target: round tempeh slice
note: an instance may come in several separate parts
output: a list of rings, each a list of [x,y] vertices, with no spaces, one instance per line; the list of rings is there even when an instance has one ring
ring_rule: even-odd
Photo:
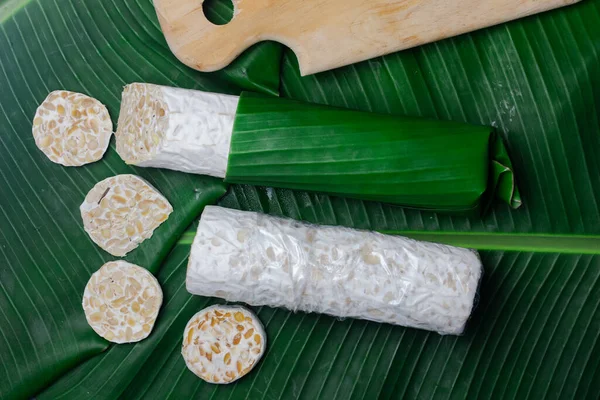
[[[125,261],[119,260],[104,264],[101,268],[92,275],[85,288],[82,303],[88,323],[100,336],[114,343],[127,343],[140,341],[148,336],[152,330],[162,303],[163,295],[159,282],[150,272],[143,268]]]
[[[256,315],[244,307],[215,305],[204,309],[193,316],[186,326],[183,337],[182,355],[188,368],[200,378],[210,383],[225,384],[230,383],[244,376],[258,363],[266,348],[266,334],[262,324]]]
[[[112,133],[112,122],[105,106],[97,100],[86,95],[68,91],[61,90],[51,92],[38,108],[34,117],[32,131],[37,147],[53,162],[66,166],[79,166],[100,160],[108,147]]]
[[[87,195],[80,208],[85,230],[90,236],[93,241],[106,251],[115,256],[123,256],[135,248],[146,239],[151,237],[155,229],[168,218],[173,209],[168,200],[146,181],[135,175],[124,174],[108,178],[96,184]]]

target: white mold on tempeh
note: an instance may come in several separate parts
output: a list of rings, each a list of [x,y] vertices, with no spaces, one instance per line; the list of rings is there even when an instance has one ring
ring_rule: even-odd
[[[121,108],[116,135],[117,143],[117,152],[126,163],[144,167],[164,168],[191,173],[209,175],[223,178],[225,175],[234,119],[239,97],[235,96],[162,86],[150,84],[135,83],[125,86],[122,96]]]
[[[481,262],[476,251],[414,240],[402,237],[333,226],[321,226],[255,213],[210,206],[205,208],[192,246],[186,281],[187,290],[192,294],[221,297],[229,301],[239,301],[254,305],[265,305],[303,311],[324,313],[340,317],[351,317],[435,331],[441,334],[461,334],[471,313],[482,269]]]

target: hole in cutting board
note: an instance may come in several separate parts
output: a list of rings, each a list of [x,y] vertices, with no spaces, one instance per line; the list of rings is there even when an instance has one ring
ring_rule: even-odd
[[[224,25],[228,23],[232,20],[234,11],[234,6],[232,0],[204,0],[202,5],[203,11],[207,19],[212,23],[216,25]]]

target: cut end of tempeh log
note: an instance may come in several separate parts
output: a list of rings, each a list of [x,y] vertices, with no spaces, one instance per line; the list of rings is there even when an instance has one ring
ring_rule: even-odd
[[[147,337],[152,330],[162,303],[163,295],[159,282],[149,271],[134,264],[119,260],[106,263],[92,275],[85,288],[82,303],[87,321],[97,334],[114,343],[128,343],[140,341]]]
[[[108,111],[104,105],[95,99],[80,93],[59,90],[51,92],[38,108],[34,117],[32,131],[36,145],[51,161],[66,166],[79,166],[101,160],[108,147],[112,133],[112,123]]]
[[[237,96],[212,93],[141,83],[133,83],[124,88],[116,135],[117,143],[117,152],[126,163],[144,167],[164,168],[191,173],[224,177],[226,169],[234,118],[238,102]]]
[[[256,315],[244,307],[215,305],[207,308],[194,315],[187,324],[183,335],[182,354],[188,369],[202,379],[210,383],[225,384],[233,382],[242,377],[252,370],[264,354],[266,347],[266,334],[262,324]]]
[[[147,182],[138,176],[125,174],[108,178],[96,184],[87,195],[80,208],[85,230],[96,244],[109,253],[115,256],[124,256],[145,240],[151,237],[155,229],[165,221],[173,210],[172,206],[165,197]]]
[[[461,334],[471,313],[482,270],[481,262],[476,252],[466,249],[414,240],[402,237],[335,226],[321,226],[255,213],[210,206],[205,208],[192,246],[186,280],[186,287],[191,294],[220,297],[228,301],[238,301],[257,306],[261,305],[363,319],[435,331],[441,334]]]

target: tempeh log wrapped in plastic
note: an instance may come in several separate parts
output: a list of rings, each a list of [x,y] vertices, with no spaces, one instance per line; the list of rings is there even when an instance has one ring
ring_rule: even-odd
[[[481,263],[476,251],[414,240],[402,237],[333,226],[321,226],[250,212],[245,212],[212,206],[205,208],[192,246],[186,281],[187,290],[192,294],[221,297],[229,301],[240,301],[252,305],[265,305],[309,312],[324,313],[340,317],[351,317],[435,331],[441,334],[461,334],[472,310],[477,288],[482,272]]]

